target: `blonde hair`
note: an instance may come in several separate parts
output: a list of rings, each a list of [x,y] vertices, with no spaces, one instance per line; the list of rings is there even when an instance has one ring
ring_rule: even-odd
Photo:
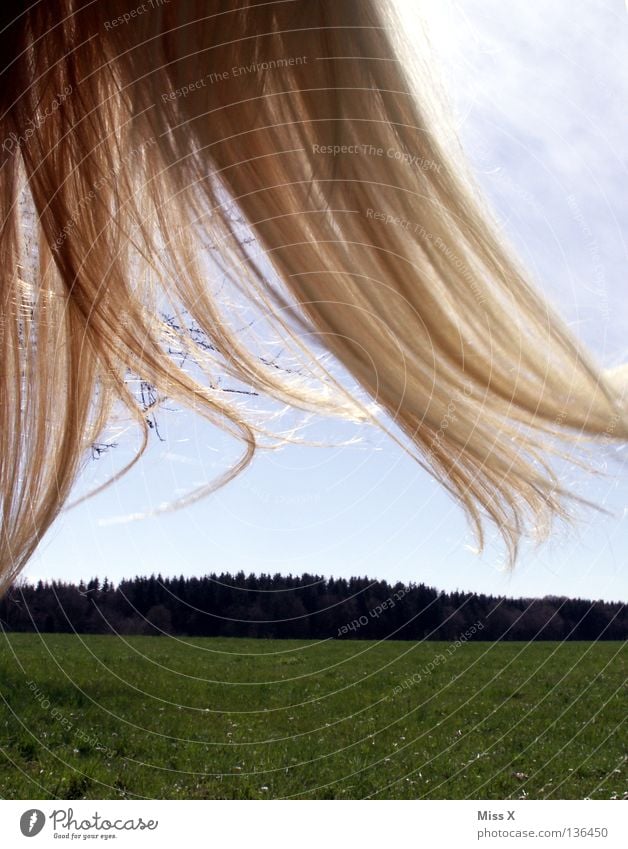
[[[125,2],[42,1],[22,12],[22,4],[6,3],[2,10],[2,47],[1,288],[2,400],[0,414],[1,574],[4,587],[17,575],[68,498],[84,459],[120,402],[132,413],[147,440],[146,408],[135,397],[129,377],[147,380],[158,395],[185,404],[242,441],[242,458],[215,486],[234,476],[250,462],[267,429],[238,400],[216,387],[215,375],[228,373],[255,391],[301,409],[379,422],[462,503],[482,543],[484,518],[495,521],[513,555],[526,528],[544,534],[553,515],[564,515],[566,493],[549,461],[583,436],[626,440],[628,420],[619,390],[624,375],[604,375],[526,278],[490,217],[456,148],[426,54],[415,52],[412,66],[391,6],[384,0],[148,1],[131,10]],[[264,344],[230,326],[223,297],[214,284],[218,276],[266,317],[291,352],[311,365],[295,374],[260,355]],[[321,345],[347,372],[342,381],[320,360]],[[203,351],[189,336],[190,323],[204,336]],[[185,352],[195,366],[184,368],[172,349]]]

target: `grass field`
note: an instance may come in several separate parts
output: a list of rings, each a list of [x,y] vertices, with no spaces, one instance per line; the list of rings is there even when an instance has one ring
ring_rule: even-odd
[[[301,641],[8,634],[0,639],[0,797],[7,799],[214,798],[626,798],[626,643],[432,643],[333,641],[311,644]]]

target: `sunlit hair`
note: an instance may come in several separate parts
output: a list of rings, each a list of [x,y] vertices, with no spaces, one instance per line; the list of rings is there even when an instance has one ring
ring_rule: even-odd
[[[0,564],[3,586],[15,577],[67,500],[89,451],[120,404],[132,413],[147,440],[146,410],[133,387],[143,379],[159,397],[188,406],[242,441],[242,458],[213,488],[249,464],[268,427],[238,396],[220,390],[220,374],[293,407],[363,421],[377,421],[433,474],[464,507],[482,544],[484,519],[494,520],[514,557],[522,533],[546,534],[553,515],[565,515],[566,493],[548,458],[569,455],[577,438],[628,438],[628,420],[619,394],[622,381],[603,374],[528,280],[512,256],[468,174],[432,78],[427,41],[407,57],[398,22],[385,0],[230,0],[149,0],[142,4],[48,0],[28,5],[5,0],[2,7],[0,200],[2,207],[0,478],[2,509]],[[283,368],[264,354],[264,338],[234,325],[227,303],[237,294],[276,336],[297,368]]]

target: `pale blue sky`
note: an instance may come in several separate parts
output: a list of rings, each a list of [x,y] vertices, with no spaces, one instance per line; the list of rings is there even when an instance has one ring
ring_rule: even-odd
[[[584,513],[576,530],[559,533],[539,551],[527,551],[512,576],[504,571],[498,547],[491,545],[481,559],[471,552],[473,543],[460,510],[420,468],[379,433],[322,421],[310,433],[333,440],[360,433],[362,445],[327,449],[298,447],[259,456],[253,467],[226,488],[184,511],[139,521],[120,522],[119,518],[147,510],[210,479],[233,458],[233,447],[222,436],[183,413],[161,418],[167,444],[154,443],[144,461],[116,487],[68,512],[56,524],[25,571],[28,577],[76,580],[98,574],[116,580],[139,573],[200,574],[215,570],[310,572],[421,581],[442,588],[515,595],[563,595],[628,600],[628,490],[624,450],[617,451],[616,478],[594,481],[565,470],[580,492],[602,501],[617,514],[613,518]],[[622,3],[600,0],[530,2],[526,0],[432,0],[427,4],[457,109],[461,137],[504,226],[544,290],[607,366],[628,359],[627,258],[628,191],[626,120],[628,97],[628,19]],[[91,480],[105,478],[123,457],[122,448],[87,469]],[[412,26],[412,2],[406,4]]]

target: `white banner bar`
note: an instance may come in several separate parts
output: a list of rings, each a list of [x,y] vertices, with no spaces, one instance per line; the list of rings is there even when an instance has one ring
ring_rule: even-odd
[[[392,846],[467,849],[471,847],[602,847],[606,849],[624,849],[628,844],[628,806],[612,801],[421,801],[149,801],[0,801],[0,843],[1,847],[84,845],[169,849],[247,847],[254,849],[341,849],[387,849]]]

